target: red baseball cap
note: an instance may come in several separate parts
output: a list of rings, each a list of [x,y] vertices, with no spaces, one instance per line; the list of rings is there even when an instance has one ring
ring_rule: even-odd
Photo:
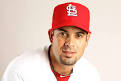
[[[90,17],[90,13],[88,8],[83,5],[79,3],[72,2],[68,2],[68,3],[61,4],[56,6],[54,9],[52,23],[52,27],[53,28],[49,29],[48,33],[50,38],[51,38],[50,33],[52,31],[58,28],[60,28],[66,26],[74,26],[82,29],[88,32],[89,33],[91,33],[89,29]],[[52,42],[51,39],[50,41]]]

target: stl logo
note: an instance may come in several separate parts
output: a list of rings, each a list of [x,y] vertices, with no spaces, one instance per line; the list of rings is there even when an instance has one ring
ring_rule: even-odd
[[[67,14],[68,12],[67,16],[77,16],[77,13],[76,6],[74,6],[71,4],[70,4],[66,7],[67,11]]]

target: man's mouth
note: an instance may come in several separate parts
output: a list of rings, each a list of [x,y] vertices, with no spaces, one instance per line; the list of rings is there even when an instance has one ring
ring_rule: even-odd
[[[71,57],[77,52],[70,51],[66,51],[64,50],[63,52],[66,57]]]

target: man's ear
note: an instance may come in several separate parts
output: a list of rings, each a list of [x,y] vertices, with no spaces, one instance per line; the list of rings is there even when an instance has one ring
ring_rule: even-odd
[[[88,42],[90,38],[90,33],[87,34],[86,43],[86,47],[88,44]]]
[[[90,33],[88,33],[87,36],[87,41],[89,41],[90,37]]]
[[[50,34],[50,40],[52,44],[54,33],[54,31],[51,31]]]

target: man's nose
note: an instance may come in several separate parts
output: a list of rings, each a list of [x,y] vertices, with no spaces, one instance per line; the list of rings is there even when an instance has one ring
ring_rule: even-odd
[[[65,42],[65,46],[66,45],[70,47],[74,47],[74,44],[75,40],[73,36],[68,36]]]

